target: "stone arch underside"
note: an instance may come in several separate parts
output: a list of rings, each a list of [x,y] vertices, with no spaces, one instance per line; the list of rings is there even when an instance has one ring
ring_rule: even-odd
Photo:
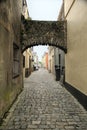
[[[24,20],[23,18],[22,23],[23,21],[22,27],[21,38],[22,52],[29,47],[41,45],[49,45],[58,47],[66,52],[67,52],[67,48],[66,35],[66,21],[36,21]]]

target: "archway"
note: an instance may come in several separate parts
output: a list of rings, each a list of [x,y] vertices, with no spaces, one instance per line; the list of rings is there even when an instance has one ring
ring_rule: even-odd
[[[21,46],[22,52],[28,48],[29,47],[35,46],[38,45],[49,45],[58,47],[64,51],[66,54],[67,50],[66,33],[67,33],[66,28],[66,21],[36,21],[24,19],[24,17],[22,17],[22,24],[21,39]]]

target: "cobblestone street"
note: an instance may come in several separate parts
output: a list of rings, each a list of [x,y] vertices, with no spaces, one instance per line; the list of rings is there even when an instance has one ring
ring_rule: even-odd
[[[4,121],[1,127],[0,126],[0,130],[87,130],[87,112],[68,91],[57,82],[56,83],[54,76],[51,74],[47,72],[49,71],[42,69],[39,70],[34,72],[33,72],[29,78],[25,79],[25,86],[23,91],[19,96],[17,100],[9,111],[7,118]]]

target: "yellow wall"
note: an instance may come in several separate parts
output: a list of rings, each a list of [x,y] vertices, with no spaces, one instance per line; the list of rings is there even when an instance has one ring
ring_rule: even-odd
[[[65,0],[64,4],[65,8],[65,15],[68,13],[69,9],[71,6],[74,0]]]
[[[29,47],[26,51],[25,50],[23,54],[25,57],[25,68],[23,68],[23,78],[25,78],[25,69],[29,69],[30,65],[29,67],[29,61],[30,63],[29,58],[31,55],[31,53]]]
[[[76,0],[71,9],[67,17],[66,16],[67,22],[67,45],[68,51],[65,57],[65,64],[66,68],[65,72],[66,82],[70,84],[82,92],[87,95],[87,1],[85,0]],[[72,0],[64,0],[64,1],[67,5],[65,8],[69,6],[68,3],[68,2]]]

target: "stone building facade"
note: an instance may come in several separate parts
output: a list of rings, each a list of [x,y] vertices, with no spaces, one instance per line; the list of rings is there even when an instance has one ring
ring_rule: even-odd
[[[33,66],[33,70],[35,70],[33,71],[38,70],[39,60],[37,53],[38,52],[33,51],[32,56]]]
[[[48,48],[48,68],[49,72],[50,72],[55,75],[55,63],[54,52],[54,48],[56,47],[50,46]]]
[[[64,51],[63,51],[60,49],[58,48],[53,49],[55,50],[54,53],[54,58],[55,66],[56,80],[61,81],[63,84],[65,80],[65,55]]]
[[[46,69],[48,70],[48,52],[45,52],[43,56],[42,57],[42,66]]]
[[[55,47],[54,50],[54,56],[55,64],[55,68],[56,80],[60,81],[59,80],[63,83],[64,83],[65,79],[65,52],[57,47]],[[64,21],[64,3],[63,3],[60,10],[58,17],[58,21]]]
[[[29,76],[33,70],[31,69],[33,69],[32,65],[33,67],[32,62],[32,60],[33,48],[27,48],[23,53],[23,80],[24,78]],[[22,14],[26,20],[27,19],[30,20],[28,9],[28,8],[26,0],[23,0],[22,13]],[[22,26],[23,27],[23,23]],[[24,28],[22,28],[22,29],[23,29]]]
[[[12,103],[15,99],[22,89],[23,88],[22,77],[22,56],[21,51],[20,40],[21,22],[21,17],[23,4],[23,0],[1,0],[0,3],[0,120],[1,120],[5,113],[9,108]]]
[[[27,77],[25,78],[29,77],[29,76],[33,70],[33,63],[32,59],[33,55],[33,51],[32,48],[29,48],[25,50],[23,54],[23,78]]]
[[[65,20],[67,20],[67,54],[65,56],[65,78],[67,89],[72,92],[73,95],[77,97],[79,101],[83,104],[86,109],[87,109],[87,42],[87,15],[86,17],[87,11],[87,1],[85,0],[64,0],[64,4]]]

